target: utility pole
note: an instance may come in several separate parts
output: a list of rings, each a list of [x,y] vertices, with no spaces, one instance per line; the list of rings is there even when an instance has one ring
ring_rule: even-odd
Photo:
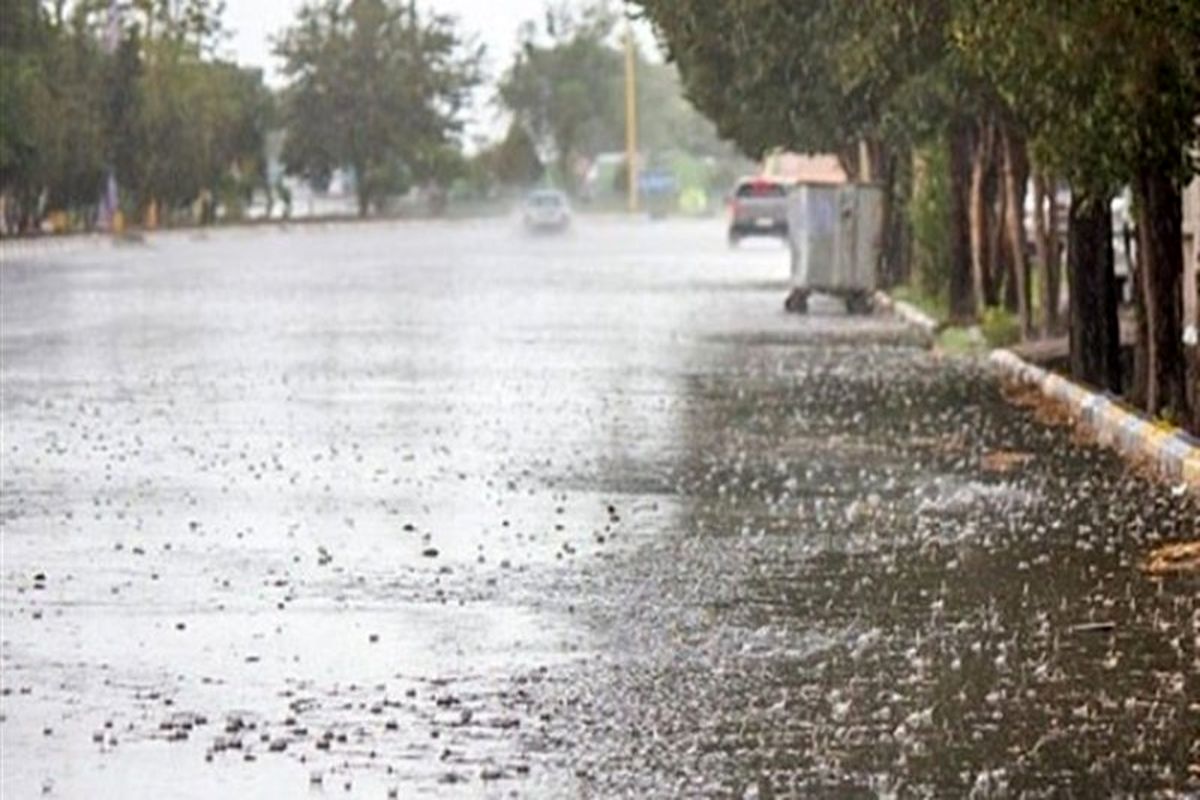
[[[637,150],[637,109],[636,86],[636,57],[632,27],[627,16],[625,23],[625,81],[626,103],[626,157],[628,173],[628,209],[630,213],[637,213],[639,204]]]

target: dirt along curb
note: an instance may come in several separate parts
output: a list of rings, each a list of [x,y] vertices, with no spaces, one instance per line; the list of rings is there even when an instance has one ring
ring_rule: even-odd
[[[1044,395],[1065,405],[1076,421],[1090,431],[1101,446],[1112,448],[1130,460],[1150,463],[1165,478],[1186,485],[1194,492],[1200,493],[1200,442],[1182,431],[1162,427],[1105,396],[1024,360],[1010,350],[1000,349],[990,352],[988,364],[1002,376],[1017,383],[1035,387]]]
[[[1185,432],[1158,425],[1114,400],[1063,377],[1026,361],[1009,349],[994,349],[987,357],[988,365],[1004,379],[1036,389],[1042,396],[1064,405],[1072,419],[1090,432],[1100,446],[1114,449],[1131,462],[1148,463],[1162,476],[1200,495],[1200,442]],[[937,321],[911,304],[896,300],[884,292],[876,292],[876,304],[931,337],[935,337],[940,327]]]

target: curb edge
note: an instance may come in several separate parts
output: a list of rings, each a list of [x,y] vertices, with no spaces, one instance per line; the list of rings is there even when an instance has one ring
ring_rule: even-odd
[[[1010,350],[997,348],[988,355],[987,362],[993,370],[1019,383],[1036,387],[1042,394],[1066,405],[1079,422],[1092,432],[1101,446],[1115,450],[1127,459],[1147,459],[1164,478],[1184,485],[1200,495],[1200,445],[1184,432],[1166,430],[1110,398],[1026,361]]]
[[[894,314],[907,323],[921,330],[932,337],[936,335],[938,327],[937,321],[913,305],[903,301],[896,300],[884,291],[877,291],[875,295],[875,303],[880,307]]]

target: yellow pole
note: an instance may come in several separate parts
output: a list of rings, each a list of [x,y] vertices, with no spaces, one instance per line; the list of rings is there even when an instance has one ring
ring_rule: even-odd
[[[625,75],[626,107],[626,154],[628,173],[628,208],[631,213],[637,213],[639,204],[637,150],[637,109],[636,86],[636,61],[632,28],[627,17],[625,31],[625,48],[626,52]]]

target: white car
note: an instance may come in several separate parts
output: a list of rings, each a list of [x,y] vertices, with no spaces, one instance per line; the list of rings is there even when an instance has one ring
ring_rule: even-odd
[[[527,231],[562,231],[569,227],[571,222],[571,211],[567,197],[563,192],[556,190],[539,190],[531,193],[523,203],[522,219]]]

